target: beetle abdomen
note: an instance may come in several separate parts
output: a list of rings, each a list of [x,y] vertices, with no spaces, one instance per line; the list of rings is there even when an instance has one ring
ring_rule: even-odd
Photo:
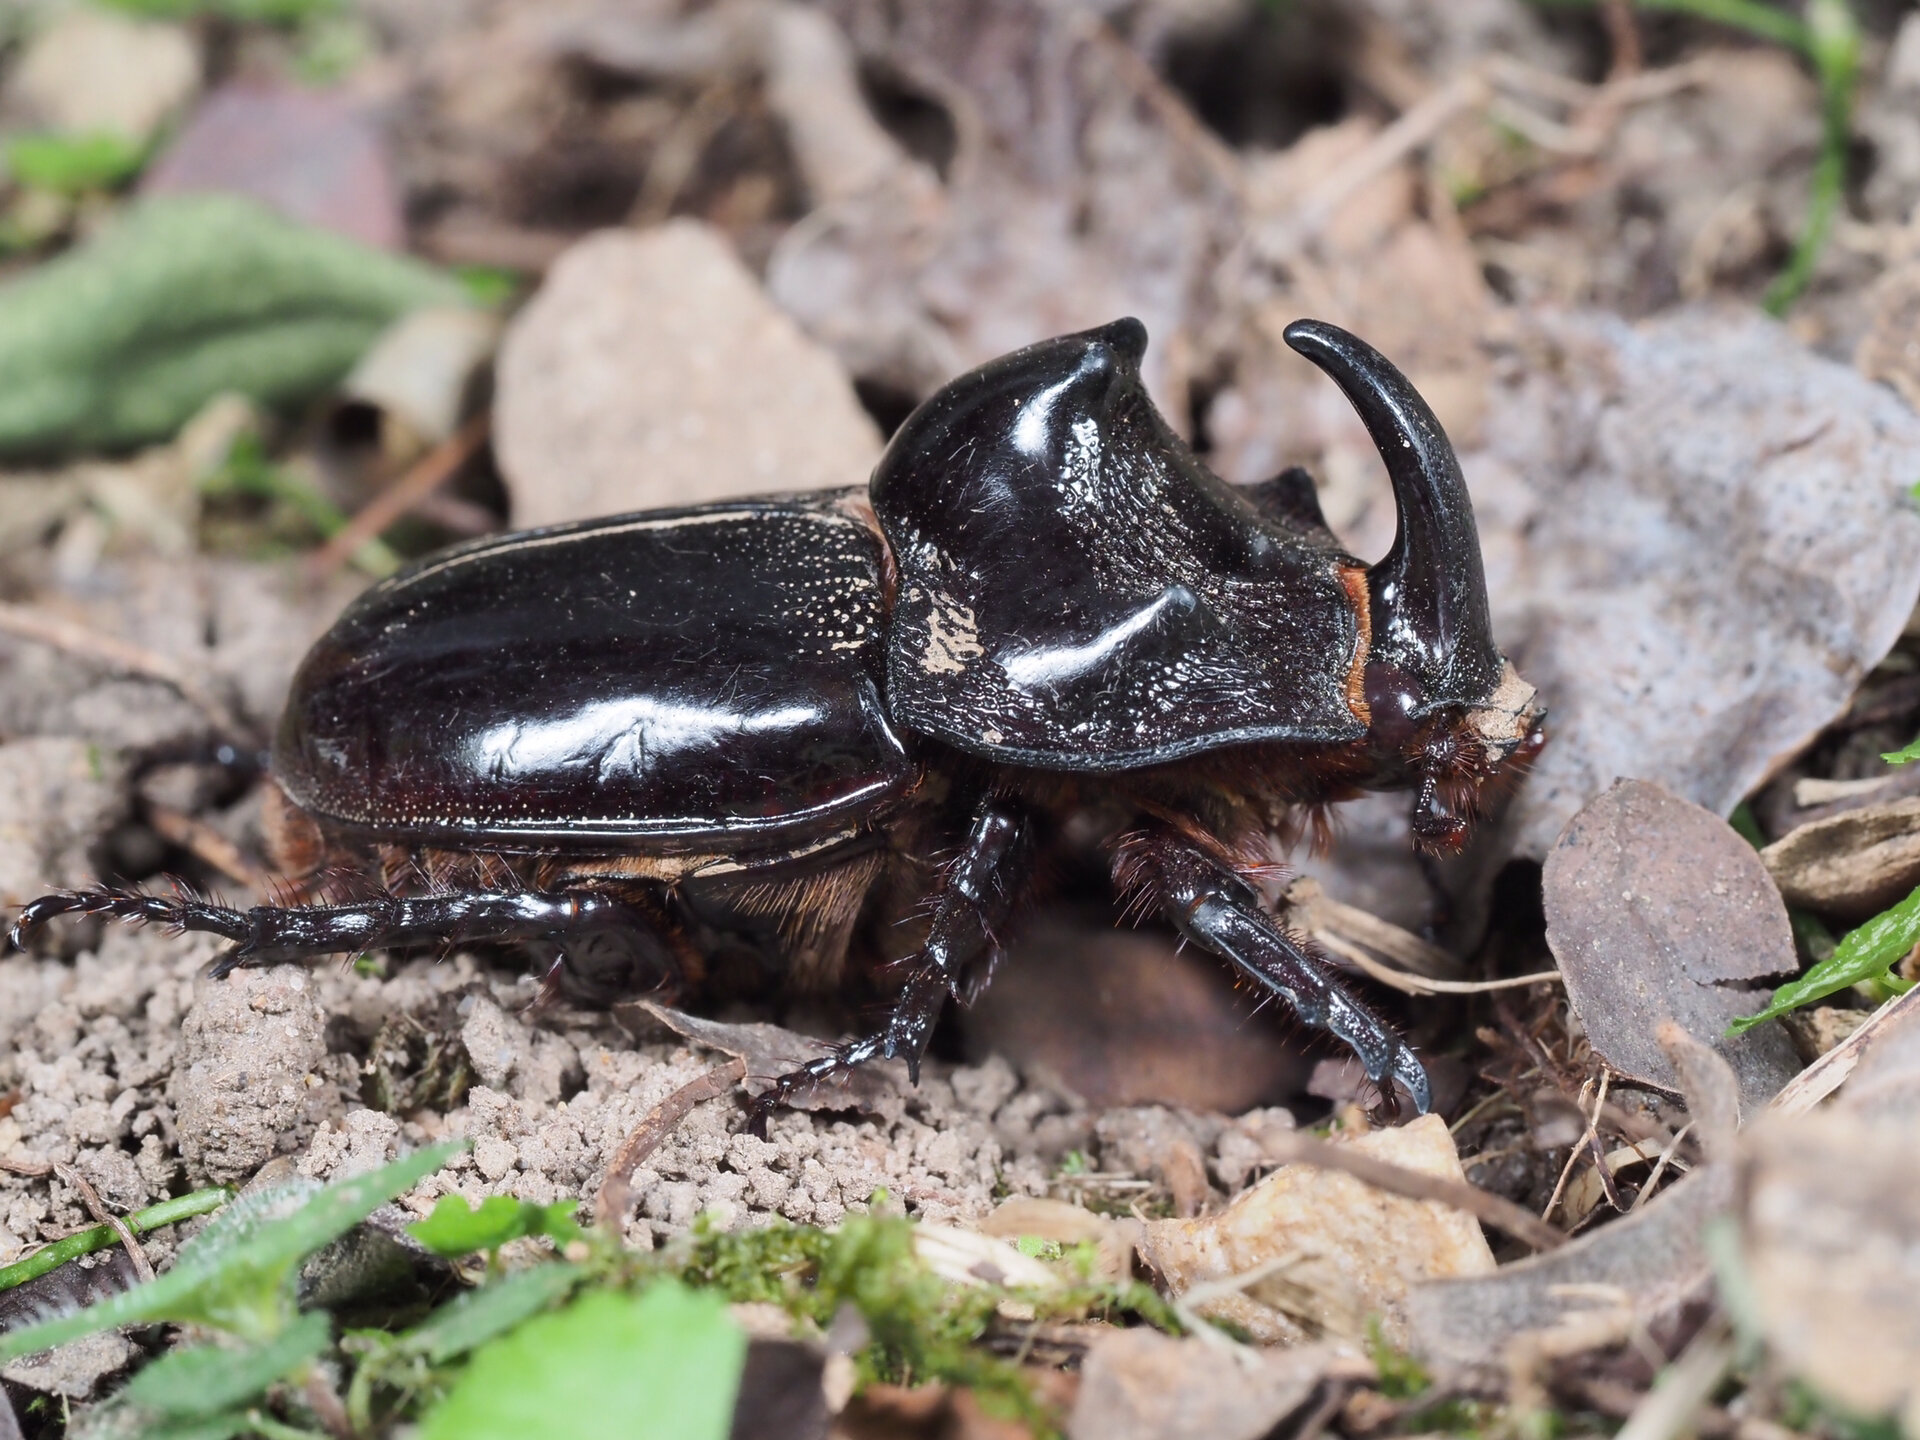
[[[880,693],[881,563],[878,539],[831,494],[630,515],[498,537],[433,556],[370,589],[312,650],[297,675],[275,746],[274,771],[296,804],[323,819],[389,838],[507,848],[598,849],[794,837],[844,823],[903,787],[913,768],[888,722]]]

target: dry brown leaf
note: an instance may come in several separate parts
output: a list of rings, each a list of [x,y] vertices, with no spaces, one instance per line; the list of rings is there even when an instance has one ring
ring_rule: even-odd
[[[831,1045],[769,1023],[736,1024],[709,1020],[642,1000],[638,1005],[680,1036],[744,1061],[747,1070],[741,1087],[754,1097],[770,1089],[776,1079],[827,1053]],[[807,1110],[857,1110],[897,1120],[903,1108],[904,1067],[897,1062],[873,1062],[859,1067],[829,1083],[822,1083],[797,1091],[786,1103],[792,1108]]]
[[[1307,1401],[1329,1373],[1363,1374],[1351,1353],[1324,1345],[1246,1354],[1235,1353],[1197,1338],[1175,1339],[1146,1328],[1111,1332],[1094,1343],[1083,1364],[1081,1389],[1067,1428],[1069,1440],[1261,1440]]]
[[[1791,1086],[1739,1140],[1736,1162],[1706,1164],[1628,1215],[1554,1253],[1505,1266],[1495,1275],[1418,1286],[1408,1298],[1413,1351],[1440,1367],[1501,1364],[1516,1344],[1538,1348],[1542,1334],[1570,1334],[1584,1313],[1605,1300],[1641,1331],[1660,1330],[1713,1283],[1701,1236],[1710,1221],[1731,1211],[1745,1212],[1750,1262],[1755,1244],[1767,1251],[1756,1263],[1771,1266],[1769,1311],[1788,1353],[1819,1366],[1828,1351],[1802,1328],[1804,1314],[1826,1315],[1858,1292],[1875,1300],[1874,1320],[1892,1337],[1914,1334],[1911,1276],[1884,1286],[1854,1270],[1851,1259],[1828,1270],[1833,1292],[1821,1290],[1825,1253],[1844,1254],[1857,1238],[1862,1249],[1895,1250],[1915,1220],[1910,1197],[1920,1193],[1920,1176],[1907,1176],[1905,1193],[1880,1215],[1861,1214],[1861,1206],[1885,1200],[1886,1166],[1909,1167],[1908,1157],[1920,1151],[1911,1129],[1920,1111],[1920,991],[1884,1006],[1846,1048],[1851,1068],[1836,1066],[1848,1086],[1837,1105],[1811,1116],[1806,1109],[1823,1095]],[[1771,1185],[1766,1204],[1809,1218],[1807,1234],[1797,1235],[1794,1220],[1776,1226],[1781,1211],[1752,1211],[1760,1183]],[[1899,1383],[1916,1372],[1910,1360],[1864,1366]],[[1859,1123],[1890,1123],[1901,1133],[1859,1130]],[[1834,1142],[1830,1120],[1847,1130],[1845,1142]]]
[[[206,98],[141,179],[141,194],[222,192],[246,195],[293,220],[345,234],[370,246],[399,251],[407,246],[403,195],[380,128],[366,104],[340,92],[303,86],[275,89],[246,84],[225,86]]]
[[[1908,894],[1920,881],[1920,797],[1908,797],[1884,803],[1864,805],[1796,827],[1761,852],[1762,859],[1787,903],[1856,922],[1873,916]]]
[[[1681,1089],[1680,1078],[1659,1044],[1659,1027],[1671,1020],[1730,1062],[1749,1111],[1767,1102],[1800,1069],[1789,1040],[1775,1022],[1733,1038],[1724,1033],[1732,1020],[1754,1009],[1763,997],[1752,985],[1799,969],[1785,907],[1754,850],[1722,820],[1651,781],[1618,781],[1574,817],[1546,861],[1544,884],[1549,943],[1560,963],[1570,1001],[1597,1053],[1618,1073],[1670,1091]]]
[[[1001,1203],[980,1225],[982,1233],[1012,1242],[1030,1236],[1069,1247],[1092,1241],[1097,1259],[1097,1273],[1104,1279],[1117,1282],[1130,1276],[1133,1250],[1141,1222],[1115,1219],[1060,1200],[1016,1195]]]
[[[1671,1020],[1658,1026],[1655,1038],[1676,1072],[1694,1130],[1710,1160],[1731,1157],[1741,1122],[1739,1083],[1730,1065],[1718,1052]]]
[[[1181,423],[1192,365],[1190,319],[1213,257],[1233,238],[1238,162],[1090,10],[1001,4],[986,24],[977,6],[934,4],[875,7],[838,5],[863,59],[915,77],[955,115],[956,146],[942,191],[930,196],[889,183],[821,205],[781,240],[767,271],[771,294],[863,379],[918,397],[956,372],[1035,340],[1136,314],[1155,339],[1143,373],[1159,407]],[[1033,57],[1019,83],[1009,83],[1007,56]]]
[[[1920,1432],[1920,1286],[1915,1257],[1920,1254],[1920,1112],[1910,1107],[1870,1118],[1845,1104],[1798,1118],[1779,1118],[1757,1125],[1744,1141],[1740,1177],[1744,1199],[1742,1232],[1749,1279],[1770,1348],[1785,1366],[1829,1399],[1862,1417],[1898,1413],[1908,1434]]]
[[[1854,354],[1855,366],[1868,378],[1890,384],[1913,407],[1920,410],[1920,348],[1914,341],[1920,330],[1920,260],[1910,258],[1887,269],[1866,296],[1866,308],[1872,319]],[[1908,113],[1908,125],[1912,124],[1910,103],[1899,107]]]
[[[1874,1012],[1850,1041],[1857,1040],[1855,1061],[1846,1083],[1845,1104],[1863,1114],[1920,1117],[1920,1004],[1902,999],[1887,1003]]]
[[[1726,1210],[1735,1189],[1729,1167],[1706,1167],[1682,1179],[1640,1209],[1556,1251],[1503,1266],[1497,1273],[1415,1286],[1407,1297],[1410,1349],[1426,1363],[1445,1367],[1501,1364],[1511,1343],[1528,1333],[1551,1330],[1595,1306],[1599,1296],[1611,1305],[1626,1304],[1640,1323],[1648,1324],[1700,1293],[1711,1282],[1700,1231],[1707,1219]]]
[[[1386,1336],[1398,1345],[1407,1339],[1406,1295],[1418,1281],[1493,1271],[1493,1255],[1475,1219],[1434,1201],[1417,1201],[1386,1193],[1341,1172],[1299,1164],[1283,1166],[1216,1214],[1202,1219],[1149,1222],[1140,1250],[1176,1296],[1207,1286],[1199,1313],[1233,1321],[1262,1343],[1295,1343],[1322,1335],[1363,1340],[1369,1316],[1378,1316]],[[1445,1123],[1431,1114],[1403,1127],[1372,1132],[1345,1142],[1358,1152],[1405,1168],[1464,1183],[1465,1178]]]
[[[1920,595],[1920,519],[1905,496],[1920,443],[1920,418],[1888,391],[1804,349],[1785,329],[1749,312],[1686,309],[1634,327],[1612,316],[1574,314],[1525,317],[1505,351],[1506,384],[1488,409],[1486,446],[1463,457],[1486,553],[1496,632],[1515,663],[1550,703],[1549,744],[1505,822],[1512,852],[1543,859],[1571,815],[1619,775],[1638,775],[1722,816],[1847,706],[1862,677],[1893,645]]]
[[[647,233],[605,231],[581,241],[556,264],[543,287],[510,328],[501,349],[495,417],[496,447],[512,501],[515,524],[531,526],[652,507],[687,505],[773,491],[861,485],[879,454],[879,437],[836,361],[771,304],[721,234],[693,220],[677,220]]]

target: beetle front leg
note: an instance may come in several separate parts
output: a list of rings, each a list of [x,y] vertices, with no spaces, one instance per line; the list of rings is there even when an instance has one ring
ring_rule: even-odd
[[[1307,1026],[1328,1030],[1354,1050],[1370,1079],[1380,1086],[1389,1106],[1392,1102],[1391,1081],[1404,1085],[1421,1115],[1431,1108],[1430,1082],[1422,1064],[1390,1026],[1343,989],[1329,967],[1267,912],[1254,890],[1230,868],[1191,841],[1166,829],[1129,836],[1116,854],[1115,869],[1123,888],[1150,895],[1184,937],[1227,962],[1267,991],[1281,998]]]
[[[944,872],[927,940],[913,962],[884,1030],[834,1048],[828,1055],[781,1077],[755,1103],[755,1123],[763,1123],[766,1112],[787,1102],[795,1092],[875,1059],[905,1058],[911,1081],[917,1085],[921,1063],[939,1015],[950,996],[968,1002],[984,988],[1001,953],[999,935],[1012,911],[1019,889],[1019,872],[1029,849],[1029,827],[1022,816],[1002,802],[988,801],[977,810],[962,851]]]
[[[215,933],[235,943],[210,968],[216,979],[235,969],[422,942],[462,943],[549,939],[562,943],[595,932],[639,923],[631,908],[613,896],[586,890],[552,892],[465,892],[417,897],[382,896],[344,905],[256,906],[244,911],[184,895],[161,896],[129,888],[105,887],[43,896],[23,908],[8,936],[13,947],[22,949],[32,931],[59,914],[103,915],[124,921],[161,923],[176,930]]]

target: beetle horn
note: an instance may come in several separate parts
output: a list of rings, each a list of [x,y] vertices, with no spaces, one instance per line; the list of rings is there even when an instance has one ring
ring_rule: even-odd
[[[1377,351],[1344,329],[1323,322],[1300,319],[1284,330],[1286,342],[1337,382],[1362,419],[1388,470],[1396,499],[1399,526],[1389,553],[1368,571],[1373,639],[1368,661],[1392,663],[1418,685],[1415,711],[1446,702],[1483,703],[1500,681],[1504,663],[1494,645],[1481,555],[1472,507],[1454,450],[1434,413],[1402,373]]]

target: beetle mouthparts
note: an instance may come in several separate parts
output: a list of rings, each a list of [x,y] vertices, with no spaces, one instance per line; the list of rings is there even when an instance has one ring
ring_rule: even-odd
[[[1370,659],[1389,662],[1417,681],[1422,692],[1415,714],[1442,704],[1485,705],[1501,683],[1505,665],[1493,642],[1481,553],[1471,504],[1454,450],[1434,413],[1403,374],[1377,351],[1347,331],[1322,321],[1298,320],[1283,332],[1287,343],[1337,382],[1364,422],[1387,467],[1396,497],[1398,528],[1389,553],[1368,571],[1374,636]]]

